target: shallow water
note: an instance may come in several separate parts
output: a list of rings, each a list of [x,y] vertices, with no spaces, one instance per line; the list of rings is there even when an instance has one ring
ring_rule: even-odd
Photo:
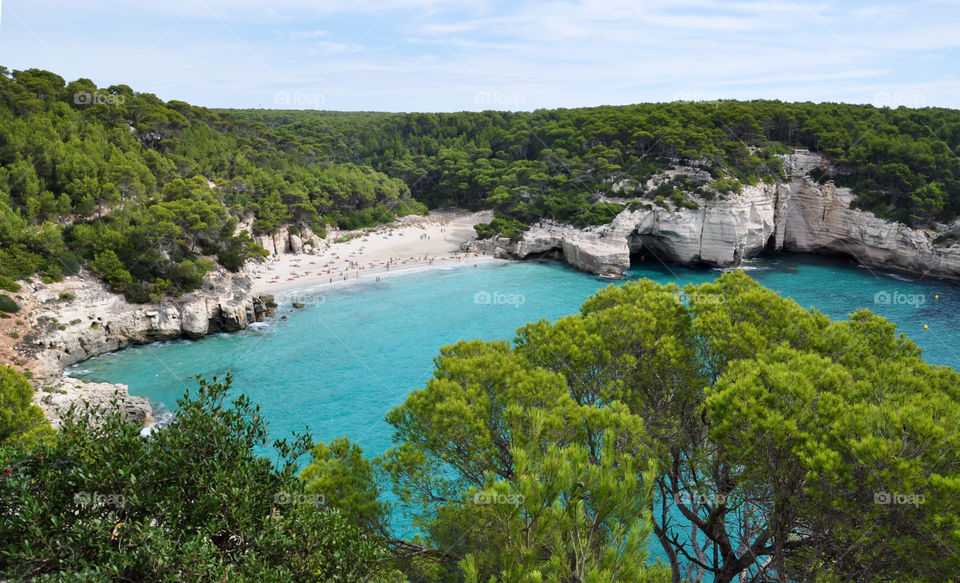
[[[575,313],[582,302],[598,289],[623,282],[586,275],[555,261],[494,264],[421,272],[297,298],[309,305],[301,311],[282,304],[277,314],[286,316],[235,334],[219,334],[196,341],[181,340],[136,347],[79,363],[69,372],[81,378],[126,383],[132,394],[147,396],[154,402],[158,418],[171,418],[168,410],[185,391],[196,386],[193,376],[234,375],[234,386],[260,404],[274,438],[286,437],[308,426],[315,440],[327,441],[343,435],[362,446],[367,456],[377,456],[391,445],[391,428],[383,419],[388,410],[402,403],[409,392],[421,388],[432,374],[433,360],[442,346],[464,339],[513,339],[515,330],[526,322]],[[838,320],[860,308],[868,308],[898,324],[899,329],[918,342],[927,361],[960,369],[960,285],[864,268],[840,259],[812,256],[782,255],[756,259],[745,267],[752,278],[807,307],[814,307]],[[659,282],[700,283],[720,277],[721,269],[687,268],[647,262],[632,266],[627,279],[646,277]],[[401,536],[413,535],[409,520],[398,510],[392,519]],[[667,560],[658,542],[650,538],[650,559]]]
[[[80,378],[129,384],[131,394],[148,396],[159,409],[171,408],[184,391],[195,386],[194,375],[219,376],[232,372],[235,386],[261,405],[273,437],[285,437],[308,426],[315,440],[328,440],[345,435],[362,446],[368,455],[377,455],[390,446],[391,431],[383,416],[429,379],[439,347],[463,339],[513,338],[516,328],[540,318],[554,319],[575,312],[586,298],[612,281],[577,272],[560,263],[549,261],[496,264],[428,271],[322,292],[301,311],[282,305],[278,313],[287,316],[236,334],[219,334],[196,341],[181,340],[134,347],[77,364],[69,372]],[[781,255],[753,260],[747,267],[749,274],[763,284],[807,307],[813,306],[837,320],[861,307],[869,308],[898,324],[899,329],[918,342],[927,361],[960,369],[960,313],[960,284],[912,277],[863,268],[839,259],[810,256]],[[646,262],[632,266],[628,278],[647,277],[659,282],[698,283],[715,279],[721,270],[706,268],[685,268]]]

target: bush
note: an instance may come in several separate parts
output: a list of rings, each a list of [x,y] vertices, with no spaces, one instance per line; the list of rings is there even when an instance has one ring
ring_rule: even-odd
[[[20,290],[20,286],[15,280],[10,277],[0,274],[0,289],[12,292],[16,292]]]
[[[479,239],[486,239],[498,236],[506,237],[515,242],[523,239],[523,233],[527,227],[520,221],[502,216],[496,216],[490,223],[484,224],[478,224],[473,227],[476,231]]]
[[[8,296],[4,294],[0,294],[0,312],[15,313],[19,311],[19,305],[12,299]]]
[[[0,368],[0,445],[21,446],[33,445],[51,437],[53,433],[41,410],[31,402],[34,390],[25,376],[18,373],[11,367],[4,365]]]
[[[229,402],[230,377],[223,383],[200,381],[199,389],[179,400],[175,423],[144,438],[138,426],[128,423],[116,404],[100,411],[69,414],[54,445],[1,451],[0,457],[7,459],[7,479],[0,480],[0,571],[14,580],[41,577],[59,581],[173,581],[339,581],[345,583],[382,580],[380,541],[363,533],[317,497],[307,496],[297,475],[296,459],[309,448],[309,435],[300,435],[294,443],[274,442],[274,462],[256,454],[268,446],[267,429],[258,408],[242,395]]]

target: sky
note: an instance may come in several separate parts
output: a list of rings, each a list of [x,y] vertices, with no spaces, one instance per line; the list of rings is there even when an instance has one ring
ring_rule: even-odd
[[[42,68],[71,80],[87,77],[102,87],[124,83],[138,91],[209,107],[399,111],[525,110],[684,100],[777,99],[788,101],[834,101],[905,107],[960,107],[960,0],[893,2],[763,0],[573,0],[504,2],[479,0],[247,0],[0,0],[0,64],[11,69]]]

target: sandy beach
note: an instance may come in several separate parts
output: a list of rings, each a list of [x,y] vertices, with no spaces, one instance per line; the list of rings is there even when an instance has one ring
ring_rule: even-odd
[[[326,245],[312,254],[301,253],[297,254],[286,253],[270,257],[261,264],[248,267],[247,271],[254,282],[254,292],[274,294],[279,301],[289,301],[292,295],[326,287],[373,281],[426,269],[456,266],[471,266],[498,260],[488,255],[465,253],[460,250],[461,244],[477,238],[473,225],[491,221],[491,212],[435,211],[423,217],[415,216],[402,217],[390,224],[359,231],[327,234]]]

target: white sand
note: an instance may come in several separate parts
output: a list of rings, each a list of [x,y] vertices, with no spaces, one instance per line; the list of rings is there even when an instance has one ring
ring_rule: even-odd
[[[327,241],[330,247],[320,250],[317,255],[286,253],[247,270],[254,281],[254,292],[276,294],[281,302],[294,292],[319,289],[327,286],[376,281],[383,278],[426,269],[459,265],[470,266],[497,260],[488,255],[468,254],[460,251],[461,244],[477,238],[472,225],[491,221],[492,212],[435,211],[424,217],[414,216],[401,218],[391,224],[365,230],[363,234],[345,242],[334,242],[329,234]]]

